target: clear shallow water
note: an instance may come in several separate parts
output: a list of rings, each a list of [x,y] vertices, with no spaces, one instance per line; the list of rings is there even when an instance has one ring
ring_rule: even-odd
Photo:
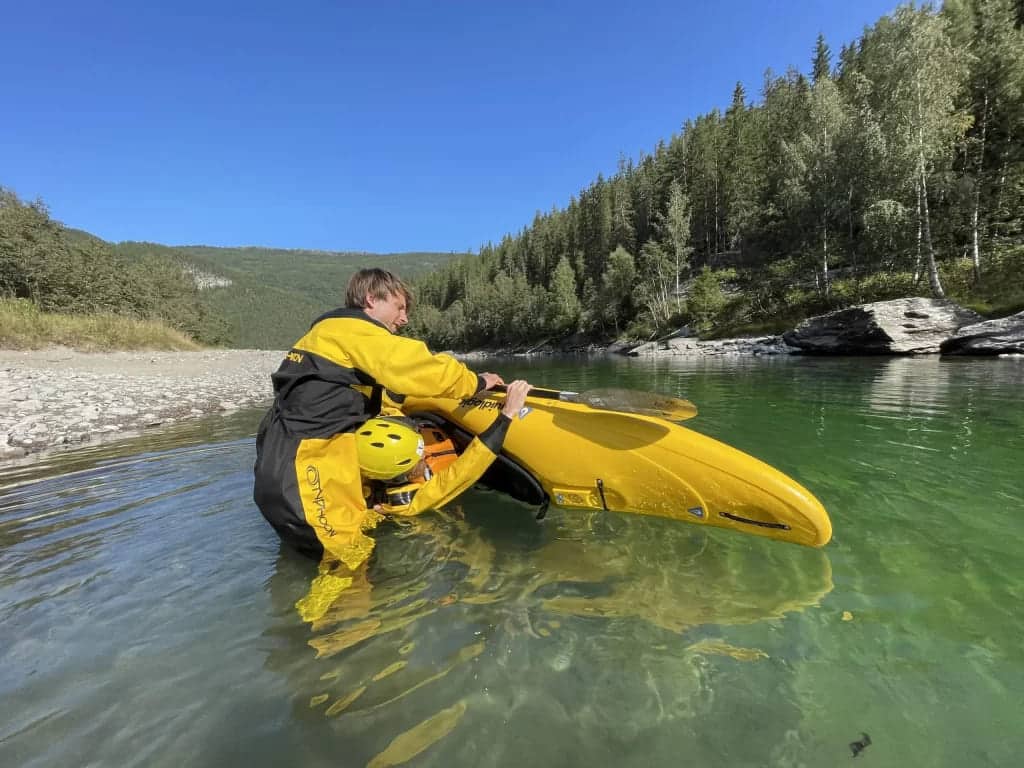
[[[508,361],[497,370],[568,390],[620,385],[674,392],[696,401],[702,413],[691,425],[779,466],[813,490],[831,512],[836,536],[822,551],[656,519],[552,510],[541,524],[530,509],[489,492],[473,491],[445,513],[379,529],[377,551],[366,573],[315,622],[303,622],[295,608],[316,576],[316,566],[284,550],[250,501],[253,433],[260,414],[252,412],[1,471],[0,481],[0,765],[425,765],[633,765],[826,766],[851,759],[848,743],[869,732],[873,743],[859,759],[876,766],[1008,766],[1020,764],[1024,675],[1024,582],[1023,361],[745,359],[740,361]]]

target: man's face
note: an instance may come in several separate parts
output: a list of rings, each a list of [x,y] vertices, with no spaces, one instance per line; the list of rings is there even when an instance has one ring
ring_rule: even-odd
[[[386,299],[380,299],[367,294],[364,310],[369,317],[382,323],[393,333],[397,333],[400,328],[407,324],[408,320],[406,312],[407,304],[405,294],[390,294]]]

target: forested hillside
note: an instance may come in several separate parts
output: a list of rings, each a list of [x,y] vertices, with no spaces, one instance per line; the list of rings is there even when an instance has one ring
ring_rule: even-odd
[[[362,267],[377,266],[411,278],[436,270],[454,258],[457,254],[427,253],[374,254],[361,252],[341,252],[256,248],[220,248],[204,246],[166,246],[149,243],[126,242],[115,245],[115,252],[131,260],[158,257],[174,260],[194,272],[199,283],[207,286],[198,293],[202,307],[227,322],[229,345],[240,348],[287,348],[308,329],[310,322],[321,313],[344,303],[344,290],[350,275]]]
[[[441,348],[523,343],[581,332],[590,338],[647,337],[687,324],[706,335],[781,329],[810,314],[859,302],[909,295],[949,296],[992,315],[1024,308],[1024,32],[1024,5],[1014,0],[949,0],[941,12],[906,5],[882,19],[834,56],[826,40],[809,41],[809,72],[767,73],[757,104],[737,85],[728,108],[688,119],[680,132],[636,160],[622,160],[613,178],[598,178],[562,209],[538,215],[527,228],[418,281],[420,306],[412,330]]]

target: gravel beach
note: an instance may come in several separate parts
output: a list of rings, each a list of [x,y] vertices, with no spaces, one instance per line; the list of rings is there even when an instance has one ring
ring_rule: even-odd
[[[207,350],[195,352],[127,352],[87,353],[59,347],[25,351],[0,350],[0,464],[28,455],[126,435],[214,413],[269,404],[272,394],[270,374],[279,366],[283,351],[248,350]]]

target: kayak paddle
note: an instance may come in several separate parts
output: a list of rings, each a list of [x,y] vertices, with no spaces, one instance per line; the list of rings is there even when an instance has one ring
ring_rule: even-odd
[[[697,416],[697,408],[691,401],[659,393],[625,389],[609,388],[588,390],[584,392],[573,392],[534,387],[527,393],[529,397],[581,404],[597,409],[654,416],[673,421],[681,421]],[[503,385],[497,385],[490,392],[505,392],[507,388]]]

